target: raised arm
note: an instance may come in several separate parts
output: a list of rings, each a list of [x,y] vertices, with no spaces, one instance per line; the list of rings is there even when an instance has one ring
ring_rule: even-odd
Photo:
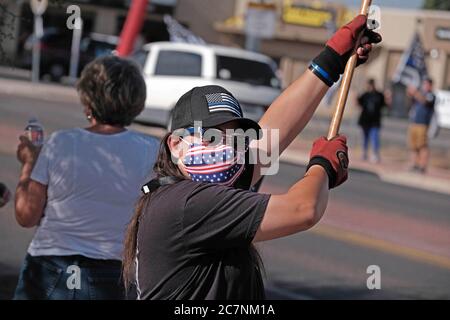
[[[278,97],[272,104],[262,118],[259,123],[262,129],[278,129],[279,133],[280,143],[279,148],[281,154],[284,150],[303,129],[311,118],[323,97],[329,88],[325,83],[309,70],[307,70]]]
[[[343,183],[347,178],[348,158],[347,154],[346,137],[340,136],[329,141],[323,137],[316,140],[311,151],[311,158],[308,166],[306,175],[291,188],[286,194],[280,195],[272,195],[270,199],[263,218],[253,242],[263,241],[286,236],[291,234],[309,229],[317,223],[323,215],[327,206],[328,198],[329,188],[333,188]]]
[[[27,138],[22,136],[17,151],[17,158],[22,164],[21,172],[15,195],[15,213],[17,222],[23,227],[30,228],[37,225],[43,215],[47,197],[47,186],[30,179],[31,173],[38,156],[39,150],[31,144],[31,143]]]
[[[259,124],[264,129],[279,129],[279,153],[281,154],[304,128],[311,118],[329,87],[338,80],[345,68],[346,63],[351,54],[360,33],[364,32],[360,46],[357,51],[359,57],[358,65],[367,61],[368,55],[372,48],[372,43],[377,43],[381,41],[380,35],[366,29],[366,16],[360,15],[343,27],[339,29],[327,43],[324,49],[312,62],[310,67],[275,100],[261,119]],[[275,142],[268,139],[269,135],[265,135],[261,140],[252,142],[252,149],[262,149],[270,155]],[[253,184],[259,180],[261,172],[259,164],[254,171]]]

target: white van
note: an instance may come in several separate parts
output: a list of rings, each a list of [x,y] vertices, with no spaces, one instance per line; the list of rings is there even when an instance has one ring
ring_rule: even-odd
[[[212,85],[219,85],[230,91],[239,100],[245,116],[257,121],[259,120],[267,108],[280,93],[280,82],[276,75],[276,64],[272,59],[264,55],[239,49],[226,47],[194,44],[165,42],[156,42],[145,45],[143,49],[134,54],[133,58],[141,65],[147,88],[147,98],[144,111],[135,120],[156,125],[167,127],[172,109],[178,100],[184,93],[197,86]]]

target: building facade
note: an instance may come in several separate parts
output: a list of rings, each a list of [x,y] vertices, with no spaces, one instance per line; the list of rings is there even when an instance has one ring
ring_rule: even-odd
[[[360,67],[355,74],[349,101],[354,101],[355,95],[365,88],[365,83],[368,78],[374,78],[380,89],[393,89],[398,101],[396,108],[401,108],[395,112],[400,116],[406,116],[407,111],[405,107],[408,103],[405,96],[404,88],[392,87],[391,81],[400,61],[402,54],[408,49],[415,33],[419,34],[426,52],[426,61],[430,77],[434,80],[436,89],[450,89],[450,11],[412,10],[388,8],[382,7],[380,11],[380,27],[379,31],[383,37],[383,42],[375,47],[368,63]],[[336,29],[348,21],[357,14],[357,9],[305,0],[272,0],[276,8],[277,24],[273,38],[261,40],[260,48],[261,52],[271,56],[279,62],[284,87],[288,85],[305,71],[311,59],[321,51],[326,41]],[[234,16],[215,24],[215,29],[221,33],[221,43],[232,46],[244,47],[246,39],[245,28],[245,16],[250,0],[240,0],[236,2]]]
[[[403,53],[408,48],[415,33],[419,33],[426,52],[428,70],[438,89],[450,89],[450,11],[413,10],[386,8],[381,8],[380,31],[383,36],[383,42],[375,47],[369,62],[357,70],[350,98],[363,89],[366,78],[374,78],[381,89],[391,88],[391,81]],[[304,72],[312,58],[321,51],[325,43],[335,30],[356,15],[357,9],[350,9],[340,5],[335,5],[308,0],[265,0],[264,3],[273,5],[276,17],[276,25],[272,38],[260,40],[259,51],[272,57],[279,63],[280,73],[284,86],[288,85]],[[150,0],[146,18],[142,32],[141,42],[166,41],[170,39],[163,18],[163,14],[171,14],[180,22],[207,42],[229,46],[246,47],[245,18],[250,2],[262,2],[247,0]],[[131,0],[74,0],[69,3],[79,5],[84,23],[84,33],[94,32],[113,35],[119,35],[126,17]],[[19,57],[26,39],[33,29],[33,17],[28,1],[22,0],[17,1],[5,0],[0,8],[0,32],[11,35],[2,39],[2,47],[8,57]],[[64,28],[68,16],[66,9],[68,1],[52,0],[44,16],[44,27],[55,27]],[[3,7],[8,8],[8,13],[4,13]]]
[[[83,34],[87,35],[92,32],[109,35],[119,35],[127,15],[131,0],[75,0],[71,1],[55,0],[48,0],[49,4],[43,16],[44,29],[52,28],[60,30],[63,34],[73,32],[66,27],[67,20],[70,14],[66,12],[69,5],[76,5],[80,7],[81,17],[83,20]],[[30,7],[30,1],[26,0],[4,0],[0,8],[0,32],[9,35],[2,40],[2,47],[9,62],[13,61],[20,56],[25,42],[29,35],[33,34],[33,14]],[[177,4],[177,0],[151,0],[147,9],[147,13],[142,32],[142,41],[146,42],[155,41],[166,41],[170,39],[163,18],[164,14],[174,15]]]

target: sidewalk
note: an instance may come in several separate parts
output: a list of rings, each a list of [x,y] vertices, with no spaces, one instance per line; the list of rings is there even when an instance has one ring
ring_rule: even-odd
[[[372,173],[376,175],[383,181],[399,185],[425,190],[442,193],[450,195],[450,170],[446,170],[435,166],[430,166],[426,174],[413,173],[409,171],[409,155],[407,150],[400,150],[397,148],[386,148],[381,151],[381,163],[376,164],[361,160],[362,156],[362,150],[358,147],[354,147],[349,150],[350,162],[350,169],[363,171]],[[307,165],[309,158],[309,152],[312,141],[305,141],[298,137],[281,156],[281,161],[299,165]]]
[[[385,116],[382,120],[382,125],[380,133],[381,143],[381,147],[395,147],[402,150],[407,148],[407,133],[409,125],[408,119],[400,118],[396,118]],[[302,136],[308,139],[313,139],[328,132],[330,121],[332,114],[331,108],[324,112],[323,107],[320,105],[313,118],[303,131]],[[340,132],[344,133],[348,138],[349,146],[361,145],[362,139],[361,128],[357,125],[357,121],[359,113],[350,113],[351,107],[349,104],[348,113],[346,108],[341,126]],[[437,137],[429,140],[430,149],[434,152],[446,156],[448,163],[444,165],[444,169],[450,169],[450,129],[441,128]]]
[[[31,79],[31,70],[29,70],[13,67],[2,65],[0,65],[0,77],[3,78],[22,80],[23,80],[27,81]]]
[[[406,124],[405,120],[386,119],[386,127],[382,132],[382,164],[373,164],[361,161],[360,134],[358,128],[348,119],[343,122],[341,131],[345,133],[349,139],[350,155],[350,168],[373,173],[377,175],[384,181],[396,184],[432,191],[450,194],[450,130],[443,130],[438,140],[431,142],[431,155],[430,168],[425,175],[408,172],[409,156],[405,143],[405,132]],[[56,84],[40,83],[36,84],[25,81],[0,78],[0,94],[16,95],[45,100],[65,102],[69,101],[78,103],[79,99],[75,88]],[[325,114],[319,112],[302,133],[281,156],[281,160],[290,163],[301,165],[306,164],[309,158],[309,152],[313,139],[321,135],[325,135],[328,129],[329,119]],[[137,130],[160,137],[165,133],[164,129],[145,126],[133,123],[132,127]]]
[[[383,181],[399,185],[425,190],[442,193],[450,195],[450,170],[446,170],[435,166],[431,166],[426,174],[421,174],[409,172],[408,153],[406,149],[400,150],[396,147],[385,148],[381,152],[382,162],[379,164],[375,164],[361,160],[362,153],[360,147],[350,147],[350,168],[375,174]],[[280,161],[297,165],[306,165],[309,160],[309,152],[312,144],[312,140],[304,138],[302,133],[298,138],[293,141],[280,157]],[[166,133],[165,129],[150,127],[138,124],[132,124],[133,129],[161,138]],[[435,160],[443,161],[439,157]]]
[[[79,103],[79,98],[77,93],[75,87],[67,86],[51,83],[33,83],[30,81],[11,79],[0,77],[0,94],[15,95],[30,98],[40,99],[42,100],[60,102],[72,102]]]

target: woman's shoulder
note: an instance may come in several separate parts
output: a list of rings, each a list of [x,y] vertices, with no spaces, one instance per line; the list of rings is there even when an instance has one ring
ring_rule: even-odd
[[[197,182],[190,179],[186,179],[177,183],[172,187],[168,187],[166,191],[162,190],[160,191],[166,192],[167,199],[180,199],[184,207],[193,205],[198,206],[203,206],[205,207],[217,205],[218,201],[223,198],[232,198],[244,192],[250,192],[250,191],[232,187],[221,184],[205,182]]]
[[[184,207],[185,203],[199,187],[200,187],[201,183],[192,181],[191,179],[185,179],[172,184],[160,186],[152,195],[153,202],[153,204],[163,203],[165,207],[172,206],[180,206]],[[174,201],[175,198],[178,201]]]
[[[139,143],[143,143],[147,144],[151,146],[159,146],[159,139],[153,136],[146,134],[133,130],[128,130],[129,136],[134,140]]]
[[[81,133],[75,128],[74,129],[70,129],[58,130],[51,133],[46,141],[46,144],[52,145],[53,144],[61,143],[65,143],[69,140],[73,139],[74,138]]]
[[[158,221],[166,221],[169,217],[173,218],[183,216],[186,201],[189,197],[195,185],[195,184],[192,180],[186,179],[173,184],[160,186],[156,190],[152,192],[149,205],[144,207],[145,216],[151,216],[158,219]]]
[[[179,181],[172,184],[164,185],[159,187],[156,192],[160,197],[177,198],[179,199],[192,193],[197,187],[199,183],[195,182],[190,179],[186,179]]]

